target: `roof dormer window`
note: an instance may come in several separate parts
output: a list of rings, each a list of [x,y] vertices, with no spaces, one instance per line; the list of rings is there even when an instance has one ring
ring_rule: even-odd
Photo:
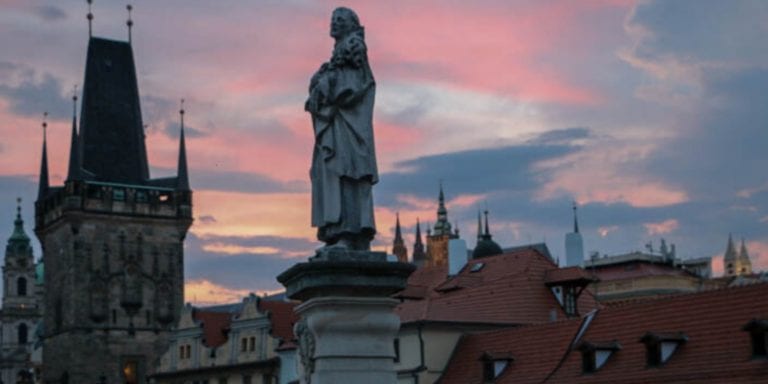
[[[656,367],[664,365],[674,354],[680,346],[688,340],[687,336],[681,332],[675,333],[656,333],[648,332],[639,340],[646,345],[646,362],[648,367]]]
[[[596,343],[584,341],[578,347],[582,354],[582,369],[583,373],[592,373],[602,368],[607,362],[613,353],[620,350],[621,346],[615,341],[607,343]]]
[[[485,383],[493,382],[504,373],[508,366],[514,359],[510,353],[491,353],[487,352],[482,355],[480,359],[483,365],[483,379]]]
[[[768,357],[768,320],[757,319],[753,319],[744,326],[742,330],[749,332],[751,341],[752,351],[752,356],[755,358],[764,358]]]

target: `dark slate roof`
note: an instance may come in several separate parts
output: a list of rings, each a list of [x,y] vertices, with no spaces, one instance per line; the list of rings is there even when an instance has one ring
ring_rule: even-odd
[[[149,177],[148,167],[138,89],[132,48],[129,43],[92,37],[89,42],[81,113],[79,146],[82,152],[81,165],[94,180],[132,184],[143,184]]]

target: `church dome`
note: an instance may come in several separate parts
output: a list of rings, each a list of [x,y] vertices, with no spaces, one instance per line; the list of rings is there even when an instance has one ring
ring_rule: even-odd
[[[497,255],[503,253],[502,249],[498,243],[487,237],[478,242],[472,254],[472,258],[475,259]]]

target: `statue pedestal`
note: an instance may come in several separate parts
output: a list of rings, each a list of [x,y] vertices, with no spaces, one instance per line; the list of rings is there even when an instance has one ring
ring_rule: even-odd
[[[309,337],[299,336],[306,371],[308,371],[311,384],[363,383],[370,384],[394,384],[397,379],[393,366],[394,352],[393,344],[400,325],[399,317],[392,312],[398,301],[390,298],[392,294],[404,288],[408,277],[415,268],[412,264],[386,261],[386,254],[382,252],[350,251],[342,249],[325,249],[307,262],[295,265],[278,276],[278,281],[284,285],[290,298],[303,301],[296,309],[306,327]]]

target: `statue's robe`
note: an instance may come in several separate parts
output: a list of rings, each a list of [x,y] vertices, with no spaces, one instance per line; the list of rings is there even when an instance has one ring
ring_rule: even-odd
[[[310,86],[310,94],[306,109],[311,112],[315,136],[315,144],[310,175],[312,183],[312,225],[318,228],[318,239],[329,244],[335,243],[342,236],[349,236],[370,241],[375,233],[372,192],[372,187],[378,180],[372,120],[375,92],[375,83],[367,59],[366,48],[361,30],[353,32],[337,41],[331,61],[323,65],[313,77]]]

